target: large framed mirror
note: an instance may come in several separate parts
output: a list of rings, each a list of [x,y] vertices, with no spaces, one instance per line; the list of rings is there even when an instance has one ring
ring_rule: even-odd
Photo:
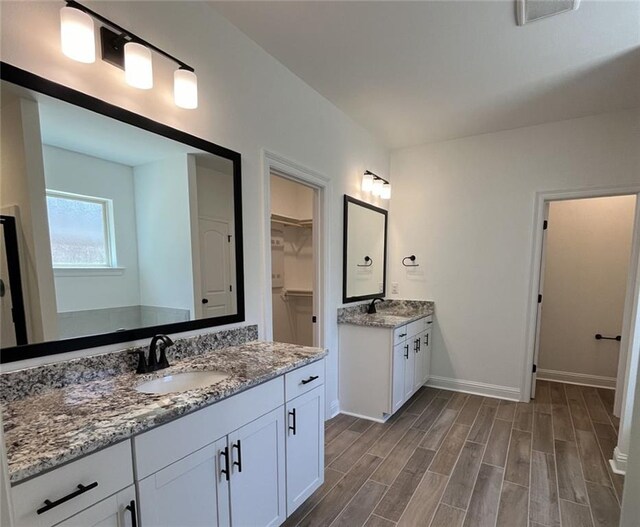
[[[158,333],[173,333],[244,321],[244,296],[240,154],[3,63],[1,67],[1,108],[0,235],[0,298],[1,306],[0,359],[2,363],[149,337]]]
[[[344,200],[343,277],[343,302],[347,303],[384,296],[386,289],[387,222],[388,214],[386,210],[346,195]]]

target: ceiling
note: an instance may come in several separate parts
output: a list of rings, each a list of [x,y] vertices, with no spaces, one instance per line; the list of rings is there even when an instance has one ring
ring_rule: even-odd
[[[640,106],[640,1],[583,0],[579,9],[519,27],[515,23],[515,5],[512,0],[468,1],[373,2],[257,1],[210,2],[231,22],[304,81],[393,148],[480,134]]]

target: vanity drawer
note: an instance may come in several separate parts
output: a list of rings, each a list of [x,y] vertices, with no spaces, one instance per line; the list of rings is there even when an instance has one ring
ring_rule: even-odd
[[[48,472],[15,486],[11,490],[15,516],[15,527],[48,527],[58,523],[102,500],[133,484],[133,476],[131,442],[127,440]],[[44,511],[46,499],[53,504],[73,494],[76,495]],[[79,485],[83,485],[86,490],[82,493]]]
[[[408,333],[407,337],[410,338],[422,332],[427,330],[432,327],[433,323],[433,315],[429,315],[417,320],[412,322],[407,325],[408,330],[407,333]]]
[[[320,360],[285,374],[285,390],[286,402],[294,398],[313,389],[317,386],[324,384],[325,371],[324,360]]]
[[[393,337],[394,343],[393,341],[394,346],[403,342],[406,340],[408,333],[408,325],[407,327],[406,325],[399,328],[394,329]]]

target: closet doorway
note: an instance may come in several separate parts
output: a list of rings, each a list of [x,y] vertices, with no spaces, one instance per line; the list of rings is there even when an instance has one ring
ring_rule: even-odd
[[[307,346],[318,346],[319,336],[316,328],[318,299],[317,254],[317,217],[319,190],[304,183],[270,172],[271,265],[271,283],[272,335],[274,341]]]

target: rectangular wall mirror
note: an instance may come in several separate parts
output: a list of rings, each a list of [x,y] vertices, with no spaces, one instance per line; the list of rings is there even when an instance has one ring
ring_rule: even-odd
[[[0,297],[2,313],[1,362],[147,337],[155,334],[190,330],[244,320],[241,220],[240,155],[3,64],[1,91],[1,131],[0,214],[2,218]]]
[[[344,195],[344,232],[343,255],[343,302],[345,303],[385,296],[386,288],[387,221],[387,211],[349,196]]]

